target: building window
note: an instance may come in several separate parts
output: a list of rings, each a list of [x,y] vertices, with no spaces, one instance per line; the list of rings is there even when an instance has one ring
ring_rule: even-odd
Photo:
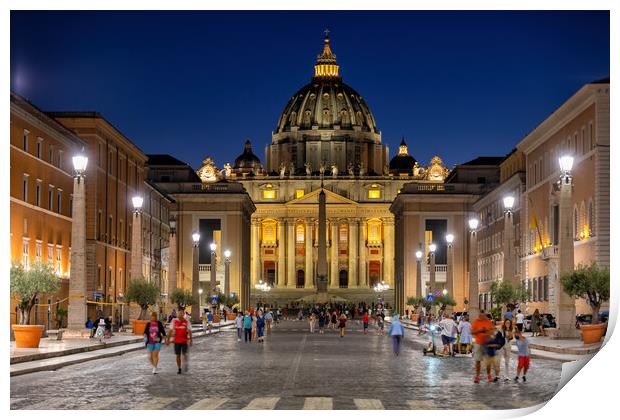
[[[41,158],[42,148],[42,144],[43,140],[42,138],[38,138],[37,140],[36,147],[36,157],[40,159]]]
[[[295,197],[298,198],[304,197],[305,193],[304,189],[296,189],[295,193]]]
[[[296,229],[296,243],[299,245],[304,243],[305,235],[305,230],[303,225],[301,224],[297,224]]]
[[[53,245],[49,244],[48,243],[47,256],[47,260],[49,265],[52,265],[53,263]]]
[[[590,150],[593,150],[595,145],[594,137],[593,132],[593,124],[594,123],[590,122],[588,128],[588,138],[589,142]]]
[[[588,207],[588,224],[589,236],[593,236],[595,231],[595,227],[594,220],[595,220],[594,215],[594,205],[592,200],[590,200]]]
[[[23,136],[23,150],[27,152],[28,152],[29,142],[29,130],[24,129]]]
[[[36,260],[37,262],[41,262],[42,256],[42,242],[41,244],[38,240],[35,245],[35,254]]]
[[[380,199],[381,197],[381,190],[377,189],[369,189],[368,192],[368,198],[371,199]]]
[[[577,207],[574,208],[573,221],[573,225],[574,237],[576,240],[579,236],[579,231],[578,233],[579,225],[579,213]]]
[[[36,184],[35,197],[35,204],[36,206],[40,206],[41,202],[41,181],[37,180]]]
[[[62,190],[58,190],[57,193],[57,213],[60,214],[62,213]]]
[[[54,187],[53,185],[49,185],[48,188],[48,210],[51,211],[52,211],[53,207],[53,193]]]
[[[27,239],[23,239],[22,256],[22,266],[25,268],[29,268],[29,240]]]
[[[60,274],[62,269],[61,263],[62,247],[57,245],[56,254],[56,258],[55,269],[58,274]]]
[[[544,301],[548,301],[549,299],[549,281],[548,276],[544,276],[543,282],[544,286],[543,285],[544,295]]]
[[[51,145],[49,147],[49,163],[53,165],[54,163],[54,147],[55,146]]]
[[[58,168],[62,170],[63,168],[62,160],[63,156],[63,152],[64,151],[60,150],[58,152]]]
[[[101,289],[102,287],[101,271],[101,267],[99,264],[97,274],[97,285],[98,289]]]
[[[275,190],[267,189],[268,190],[263,190],[263,199],[275,199],[276,197],[276,192]]]
[[[23,189],[22,193],[23,201],[27,202],[28,200],[28,192],[29,176],[28,174],[24,174],[23,177]]]

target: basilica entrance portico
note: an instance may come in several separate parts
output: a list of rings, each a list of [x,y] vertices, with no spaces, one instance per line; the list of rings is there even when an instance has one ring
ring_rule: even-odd
[[[388,285],[393,285],[393,266],[394,252],[393,245],[394,229],[393,216],[389,211],[389,203],[380,203],[367,204],[359,203],[329,190],[327,185],[324,190],[326,195],[327,266],[327,284],[328,292],[345,298],[366,300],[373,299],[372,281],[382,280]],[[257,204],[257,210],[252,217],[252,238],[251,281],[253,286],[261,281],[271,283],[271,299],[289,300],[299,298],[316,290],[318,255],[318,204],[319,188],[283,204]],[[381,271],[371,271],[368,267],[381,267]],[[275,279],[271,274],[271,267],[275,267]]]

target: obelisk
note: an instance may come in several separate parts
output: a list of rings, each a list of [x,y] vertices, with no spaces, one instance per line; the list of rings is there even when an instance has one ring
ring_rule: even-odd
[[[327,284],[327,261],[326,238],[326,196],[323,187],[323,179],[321,175],[321,190],[319,194],[319,215],[318,238],[318,248],[317,271],[316,270],[317,278],[317,290],[320,292],[326,292]]]

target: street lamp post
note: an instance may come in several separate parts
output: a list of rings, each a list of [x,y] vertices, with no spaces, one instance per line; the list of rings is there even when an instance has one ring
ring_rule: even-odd
[[[141,218],[143,199],[141,196],[134,196],[132,199],[133,209],[132,238],[131,261],[131,278],[139,278],[142,274],[142,239]]]
[[[415,253],[417,261],[416,270],[416,297],[420,297],[424,296],[422,289],[423,284],[422,281],[422,277],[421,262],[423,255],[423,251],[419,250]]]
[[[578,336],[575,326],[575,300],[565,292],[560,280],[560,274],[574,271],[574,245],[572,211],[572,192],[573,186],[571,173],[574,161],[573,156],[562,156],[559,160],[561,175],[555,190],[559,197],[559,224],[558,257],[550,258],[551,268],[550,272],[555,291],[555,312],[559,336],[569,338]]]
[[[198,289],[199,297],[199,306],[202,307],[203,305],[202,297],[203,291],[203,289],[201,288]]]
[[[513,210],[515,200],[514,196],[510,195],[503,198],[503,202],[505,211],[504,218],[504,235],[503,246],[504,250],[503,267],[503,275],[502,277],[503,281],[508,280],[512,283],[514,282],[514,257],[513,253],[514,245],[514,233]]]
[[[177,287],[177,240],[176,227],[177,221],[173,216],[169,221],[170,230],[169,241],[168,275],[168,287],[166,292],[170,300],[172,293]]]
[[[445,237],[447,244],[447,261],[446,278],[446,282],[447,292],[450,296],[454,297],[453,275],[453,243],[455,238],[453,234],[447,234]]]
[[[225,262],[225,266],[224,293],[226,297],[228,297],[230,292],[230,271],[231,255],[231,251],[227,249],[227,250],[224,251]]]
[[[85,178],[84,176],[88,161],[87,156],[79,155],[72,158],[75,173],[74,177],[72,211],[71,250],[71,279],[69,285],[68,320],[68,329],[75,331],[84,331],[87,315],[87,305],[86,256],[85,252],[86,246],[86,229]]]
[[[430,251],[429,255],[430,263],[430,293],[435,293],[436,285],[435,261],[435,256],[436,246],[433,242],[429,246],[429,251]]]
[[[216,289],[216,270],[217,265],[216,258],[216,252],[217,246],[215,242],[210,243],[211,258],[211,262],[210,267],[211,265],[210,277],[209,294],[214,293]]]
[[[200,318],[200,296],[199,289],[200,291],[199,272],[199,253],[200,233],[195,231],[192,235],[193,245],[192,290],[193,300],[198,304],[192,305],[191,317],[194,322],[197,322]]]
[[[470,231],[469,240],[469,302],[468,313],[472,321],[477,318],[479,313],[478,282],[477,250],[477,231],[479,224],[479,220],[476,218],[471,218],[468,222]]]

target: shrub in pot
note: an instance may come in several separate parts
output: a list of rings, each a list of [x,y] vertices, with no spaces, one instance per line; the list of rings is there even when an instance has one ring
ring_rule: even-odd
[[[565,292],[570,296],[574,298],[584,298],[592,310],[592,325],[581,325],[582,337],[585,344],[596,343],[600,340],[606,328],[606,324],[599,322],[599,312],[602,304],[610,299],[610,276],[609,267],[599,267],[595,262],[589,265],[579,264],[577,268],[570,272],[563,273],[560,279]]]
[[[41,293],[54,293],[60,288],[60,279],[56,276],[54,268],[51,264],[36,262],[29,270],[20,265],[12,265],[10,272],[10,294],[18,300],[19,324],[12,326],[16,342],[16,347],[21,348],[38,348],[44,325],[30,325],[30,317],[31,311],[35,304],[37,296]]]
[[[193,297],[191,291],[177,288],[171,293],[170,298],[171,302],[177,305],[178,310],[185,310],[187,306],[190,306],[197,303]]]
[[[137,278],[131,280],[128,284],[125,297],[128,303],[134,302],[140,306],[140,312],[137,320],[131,320],[133,329],[135,335],[143,335],[147,322],[147,313],[149,306],[156,304],[160,295],[160,290],[155,284],[150,282],[143,278]]]

